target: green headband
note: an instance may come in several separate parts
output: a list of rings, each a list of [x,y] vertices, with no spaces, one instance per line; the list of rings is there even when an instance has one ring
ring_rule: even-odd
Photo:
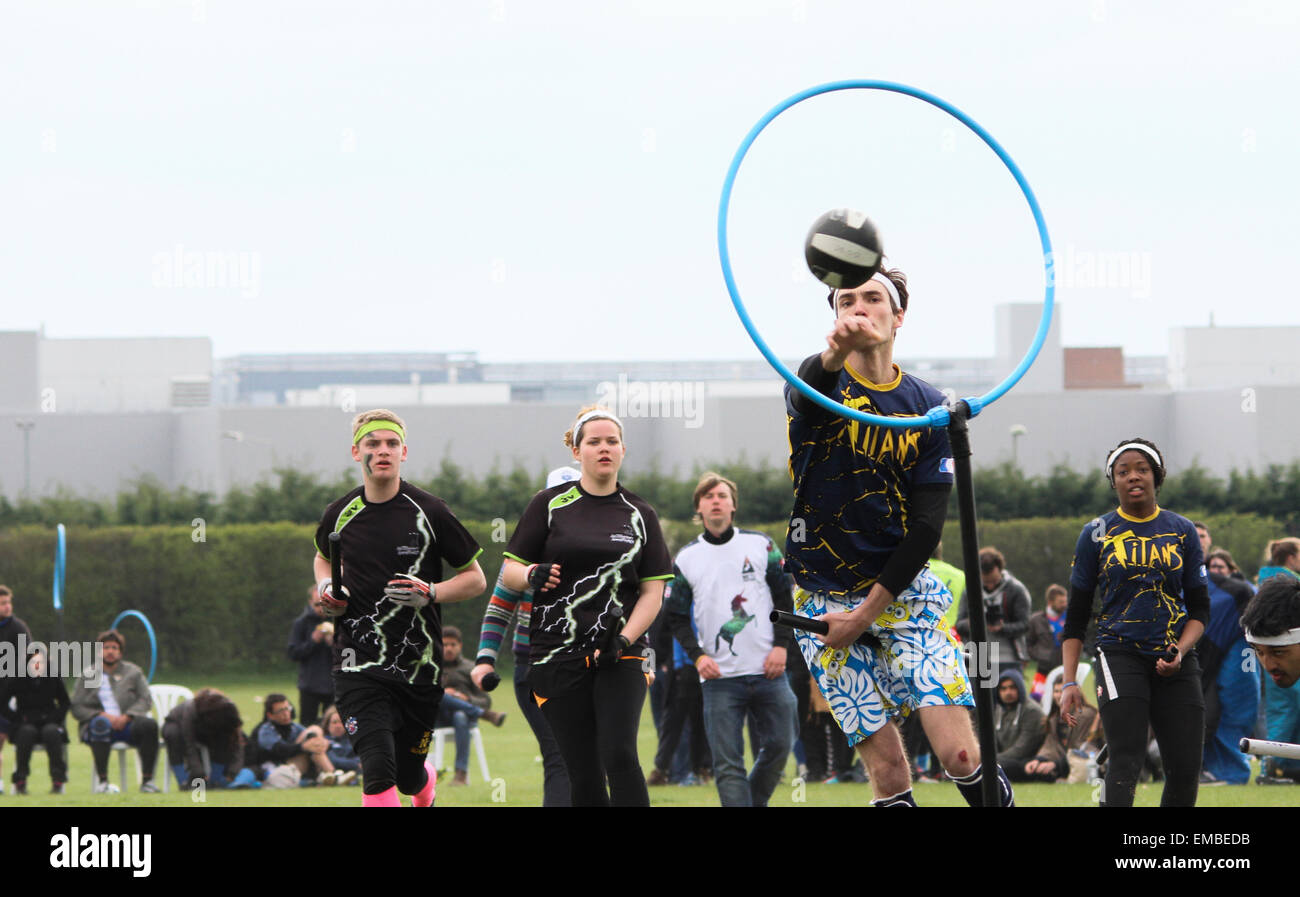
[[[354,445],[359,444],[363,437],[369,433],[378,430],[391,430],[397,433],[403,442],[405,442],[405,434],[403,428],[395,422],[390,420],[375,420],[366,423],[358,430],[354,437]]]

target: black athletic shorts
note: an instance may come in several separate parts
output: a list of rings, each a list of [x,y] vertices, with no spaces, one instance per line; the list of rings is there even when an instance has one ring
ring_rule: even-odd
[[[415,754],[427,754],[443,691],[438,685],[409,685],[356,673],[336,673],[334,677],[336,704],[346,731],[355,747],[359,739],[371,732],[385,730],[392,732],[398,752],[407,750]]]

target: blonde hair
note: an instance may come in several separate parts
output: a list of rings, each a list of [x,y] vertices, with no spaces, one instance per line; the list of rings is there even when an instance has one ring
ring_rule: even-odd
[[[733,502],[733,513],[738,507],[738,494],[736,484],[729,479],[715,472],[710,471],[703,474],[693,493],[692,499],[695,510],[693,519],[697,524],[703,521],[698,509],[701,497],[721,484],[728,486]]]
[[[608,408],[597,404],[582,406],[575,417],[573,425],[564,433],[563,442],[566,447],[574,449],[581,432],[575,433],[578,421],[586,414],[593,411],[608,412],[612,417],[614,412],[610,412]],[[610,422],[615,423],[619,431],[620,441],[622,438],[623,431],[621,423],[615,419]]]
[[[391,421],[399,425],[405,431],[406,427],[405,423],[400,417],[390,410],[381,408],[359,413],[352,421],[352,434],[354,439],[362,426],[373,421]]]

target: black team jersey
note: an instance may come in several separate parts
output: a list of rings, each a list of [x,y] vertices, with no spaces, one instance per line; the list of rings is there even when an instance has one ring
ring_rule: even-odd
[[[387,583],[397,575],[413,575],[429,583],[443,581],[443,562],[460,572],[474,562],[482,550],[441,499],[402,480],[396,497],[383,503],[368,503],[360,486],[328,506],[315,533],[315,548],[322,557],[329,558],[328,533],[339,532],[343,566],[343,584],[349,592],[347,612],[336,620],[333,667],[336,672],[343,667],[381,679],[419,685],[438,684],[442,658],[441,615],[439,605],[432,602],[419,611],[390,601],[383,593]]]
[[[792,387],[786,386],[790,462],[795,498],[786,545],[786,569],[803,589],[842,595],[867,593],[907,533],[911,488],[925,484],[953,484],[953,465],[947,432],[944,428],[888,428],[853,421],[820,409],[801,415],[791,402]],[[888,384],[872,384],[846,365],[839,375],[832,398],[853,409],[884,416],[921,415],[942,404],[945,397],[936,388],[895,368],[896,378]]]
[[[561,580],[555,589],[534,593],[531,622],[531,658],[533,665],[589,654],[604,645],[612,625],[631,616],[644,581],[672,579],[672,564],[656,513],[647,502],[620,486],[611,495],[597,496],[585,492],[578,483],[565,483],[539,492],[527,506],[506,549],[505,556],[523,564],[560,563]],[[648,644],[644,634],[637,644]]]
[[[1158,507],[1151,517],[1136,519],[1117,509],[1091,522],[1083,529],[1076,546],[1071,577],[1071,586],[1090,593],[1100,586],[1102,601],[1098,618],[1096,646],[1103,649],[1125,649],[1149,655],[1160,655],[1167,646],[1178,641],[1188,617],[1185,594],[1188,589],[1208,585],[1198,533],[1190,520]]]

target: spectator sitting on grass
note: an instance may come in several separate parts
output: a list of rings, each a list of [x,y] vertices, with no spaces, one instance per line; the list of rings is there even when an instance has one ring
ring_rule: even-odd
[[[347,784],[355,780],[356,773],[336,770],[327,753],[329,746],[319,726],[304,727],[293,720],[294,708],[285,695],[277,693],[268,696],[264,703],[264,719],[254,730],[249,739],[257,748],[257,758],[266,772],[266,785],[273,788],[293,787],[304,780],[324,785]]]
[[[336,706],[331,705],[325,711],[322,717],[322,728],[329,747],[327,754],[336,770],[360,772],[360,760],[346,732],[345,726]]]

